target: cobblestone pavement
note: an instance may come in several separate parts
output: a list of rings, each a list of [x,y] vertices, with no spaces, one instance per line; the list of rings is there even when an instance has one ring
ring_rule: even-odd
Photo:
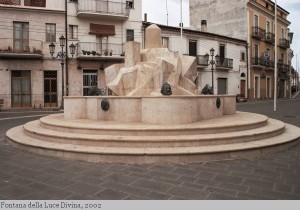
[[[29,153],[17,150],[9,146],[4,137],[6,130],[10,128],[38,118],[41,116],[34,116],[48,113],[6,113],[0,112],[0,199],[22,199],[39,200],[56,199],[89,200],[98,199],[103,200],[107,199],[120,200],[124,199],[129,200],[149,199],[154,200],[165,200],[172,199],[176,200],[187,199],[199,200],[206,199],[230,200],[241,199],[259,200],[276,199],[300,199],[300,145],[285,151],[271,155],[239,160],[212,162],[205,162],[186,164],[167,164],[138,165],[116,164],[95,164],[76,161],[68,161]],[[293,100],[279,100],[278,105],[278,111],[273,113],[273,105],[272,101],[242,103],[237,105],[238,110],[260,113],[300,127],[300,98]],[[31,118],[15,118],[23,115],[31,115]],[[14,119],[6,119],[12,117]]]

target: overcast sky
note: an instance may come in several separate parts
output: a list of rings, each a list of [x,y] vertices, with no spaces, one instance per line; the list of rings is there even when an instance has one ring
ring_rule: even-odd
[[[171,26],[179,26],[180,20],[180,0],[142,0],[143,10],[143,14],[146,13],[148,14],[148,21],[151,22],[167,25],[167,7],[168,9],[168,24]],[[289,12],[288,20],[291,21],[290,31],[294,33],[294,37],[292,47],[295,56],[293,60],[294,66],[296,69],[296,55],[298,55],[298,63],[300,63],[300,22],[299,24],[300,18],[300,0],[277,0],[278,5],[282,7]],[[189,0],[183,0],[183,19],[184,27],[189,26]]]

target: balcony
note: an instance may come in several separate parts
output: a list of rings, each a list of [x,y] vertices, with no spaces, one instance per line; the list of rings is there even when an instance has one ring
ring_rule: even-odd
[[[265,67],[266,65],[266,63],[265,59],[256,57],[254,58],[252,58],[252,65],[254,66],[261,67]]]
[[[268,60],[263,61],[265,62],[265,67],[270,69],[274,69],[275,67],[275,61],[267,59]]]
[[[43,59],[43,51],[42,53],[43,46],[43,42],[38,40],[19,40],[17,41],[13,39],[7,38],[0,38],[0,58],[5,59]]]
[[[265,41],[266,42],[270,44],[274,44],[275,42],[275,34],[274,34],[270,32],[268,32],[267,34],[266,32]]]
[[[278,61],[278,71],[280,72],[284,72],[285,73],[289,72],[289,65],[282,63],[282,61]]]
[[[21,4],[21,0],[0,0],[0,4],[9,5],[20,6]]]
[[[279,47],[286,49],[291,47],[290,46],[289,40],[285,39],[280,39],[279,42]]]
[[[126,5],[126,3],[117,2],[101,0],[78,0],[77,9],[77,16],[80,17],[86,17],[102,19],[106,19],[108,18],[114,20],[128,20],[129,16],[129,12],[130,10]]]
[[[208,56],[202,55],[198,55],[197,58],[197,64],[198,66],[207,67],[209,64],[208,59],[210,58]]]
[[[77,45],[77,58],[80,60],[104,60],[119,61],[123,61],[124,59],[123,44],[117,44],[109,43],[103,44],[99,43],[87,42],[79,42]]]
[[[219,57],[219,56],[214,57],[216,58],[216,68],[219,69],[224,69],[226,70],[233,69],[233,59]]]
[[[255,26],[253,27],[252,28],[252,36],[253,38],[258,39],[260,40],[265,38],[266,34],[265,30],[259,27]]]
[[[0,4],[9,5],[18,6],[35,7],[46,7],[46,0],[22,0],[24,1],[18,0],[0,0]]]

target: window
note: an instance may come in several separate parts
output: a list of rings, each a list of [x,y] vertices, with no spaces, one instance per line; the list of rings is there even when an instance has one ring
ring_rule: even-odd
[[[88,96],[89,90],[93,87],[97,87],[98,81],[98,76],[97,71],[89,70],[84,70],[83,73],[83,96]]]
[[[284,33],[284,29],[282,27],[281,32],[281,38],[284,39],[285,38]]]
[[[25,22],[15,22],[13,23],[14,27],[14,50],[27,51],[29,51],[29,23]]]
[[[69,39],[78,39],[78,26],[76,25],[69,25]]]
[[[258,58],[259,56],[259,52],[258,45],[255,44],[254,49],[254,54],[255,58]]]
[[[129,9],[133,9],[134,7],[134,0],[128,0],[130,1],[126,1],[126,8]]]
[[[134,41],[134,30],[127,30],[126,33],[126,41]]]
[[[169,48],[169,38],[167,37],[162,37],[162,44],[163,48]]]
[[[246,59],[246,57],[245,52],[241,52],[241,61],[245,61]]]
[[[56,42],[56,24],[46,24],[46,42]]]
[[[259,26],[258,21],[258,15],[254,15],[254,26],[257,27]]]
[[[46,0],[24,0],[24,6],[39,7],[46,7]]]
[[[77,3],[78,3],[78,0],[70,0],[70,2]]]
[[[266,26],[266,33],[269,33],[270,31],[270,21],[267,21]]]

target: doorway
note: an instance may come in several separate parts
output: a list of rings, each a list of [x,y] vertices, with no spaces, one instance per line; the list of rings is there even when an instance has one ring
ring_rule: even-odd
[[[227,94],[227,78],[218,78],[218,95],[223,95]]]
[[[56,107],[58,106],[57,99],[58,98],[57,91],[57,71],[44,71],[44,107]]]
[[[12,107],[31,107],[31,71],[22,71],[18,70],[16,71],[11,71],[11,99]]]

